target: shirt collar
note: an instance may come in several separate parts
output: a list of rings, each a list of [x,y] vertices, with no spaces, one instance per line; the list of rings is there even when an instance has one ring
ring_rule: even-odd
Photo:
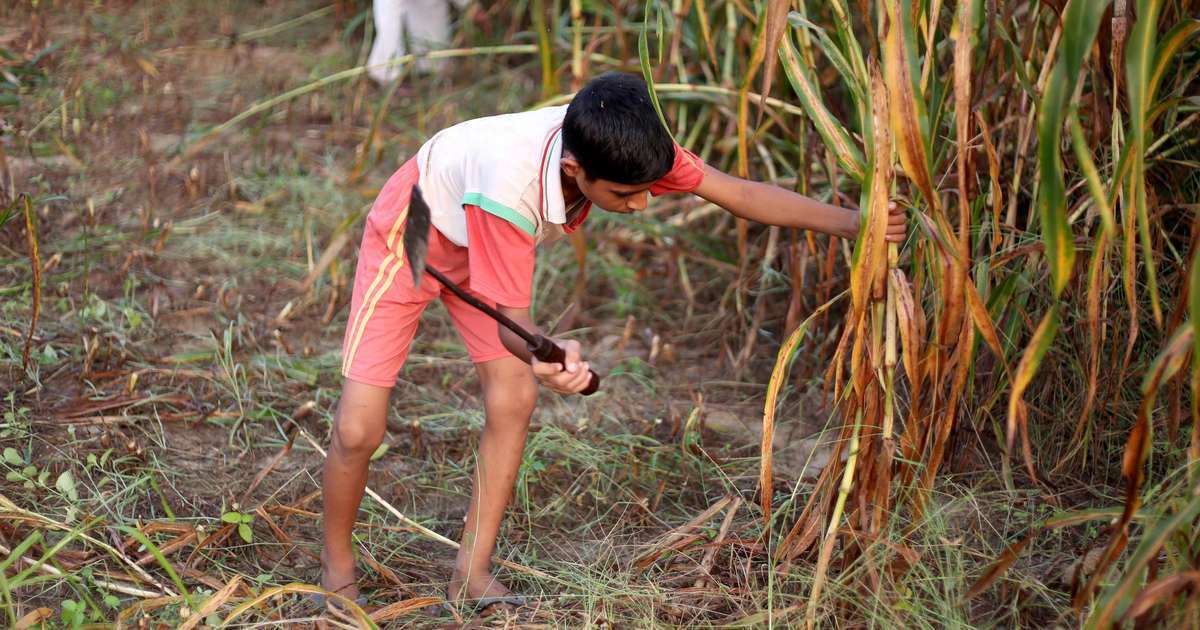
[[[543,148],[540,178],[540,192],[542,217],[547,222],[560,225],[567,223],[566,210],[562,192],[561,179],[562,136],[561,126],[554,129],[547,138]]]

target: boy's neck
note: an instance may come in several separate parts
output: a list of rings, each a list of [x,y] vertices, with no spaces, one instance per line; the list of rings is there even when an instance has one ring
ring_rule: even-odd
[[[576,184],[574,178],[570,176],[563,169],[560,173],[560,178],[561,188],[565,206],[569,207],[582,197],[582,193]]]

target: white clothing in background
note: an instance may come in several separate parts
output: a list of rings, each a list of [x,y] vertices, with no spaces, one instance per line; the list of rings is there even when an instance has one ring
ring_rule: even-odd
[[[384,65],[387,61],[411,53],[420,53],[447,47],[450,40],[450,20],[449,5],[451,1],[461,9],[470,0],[374,0],[373,5],[375,37],[368,61],[369,66],[368,75],[378,83],[387,83],[396,79],[401,74],[401,66]],[[423,59],[416,64],[415,71],[427,73],[437,71],[444,65],[445,61]],[[412,47],[411,51],[407,49],[408,44]]]

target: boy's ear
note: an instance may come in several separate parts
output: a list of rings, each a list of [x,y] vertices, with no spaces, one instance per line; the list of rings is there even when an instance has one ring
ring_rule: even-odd
[[[584,172],[582,166],[569,153],[565,153],[560,160],[561,169],[571,178],[575,178]]]

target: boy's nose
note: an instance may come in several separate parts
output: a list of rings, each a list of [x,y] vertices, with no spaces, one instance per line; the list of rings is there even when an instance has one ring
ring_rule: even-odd
[[[648,191],[632,196],[627,204],[627,209],[631,212],[639,212],[645,209],[648,203]]]

